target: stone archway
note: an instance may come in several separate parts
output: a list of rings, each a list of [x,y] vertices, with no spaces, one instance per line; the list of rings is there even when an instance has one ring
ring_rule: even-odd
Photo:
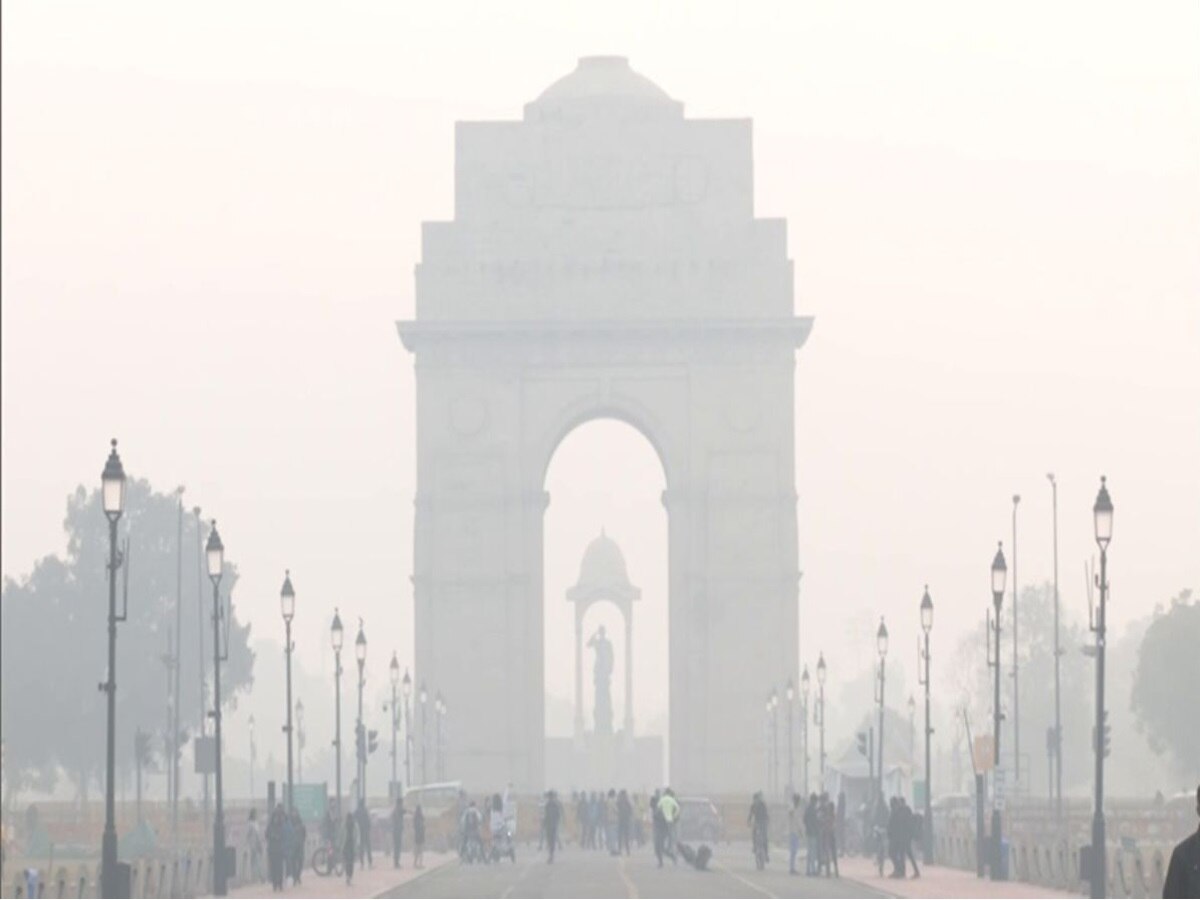
[[[441,689],[457,720],[447,747],[447,770],[477,788],[512,782],[526,790],[543,787],[543,524],[546,468],[561,439],[582,421],[604,417],[623,419],[647,436],[663,463],[669,539],[670,735],[672,781],[682,790],[748,790],[760,781],[762,693],[796,673],[798,653],[798,573],[793,438],[794,356],[811,329],[811,319],[795,317],[784,221],[754,219],[749,120],[688,120],[677,102],[616,57],[589,58],[526,107],[523,121],[458,123],[455,220],[424,223],[422,261],[417,269],[417,318],[399,325],[403,343],[417,358],[417,481],[414,573],[417,676]]]

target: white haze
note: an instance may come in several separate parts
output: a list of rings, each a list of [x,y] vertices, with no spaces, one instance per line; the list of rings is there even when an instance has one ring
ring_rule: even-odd
[[[328,671],[327,626],[332,605],[367,620],[374,683],[382,687],[392,647],[410,661],[414,372],[392,323],[411,316],[420,222],[452,217],[453,122],[520,117],[521,107],[586,54],[619,53],[699,117],[753,118],[757,215],[787,218],[798,313],[817,319],[796,366],[802,659],[824,648],[834,682],[869,665],[877,616],[886,615],[905,667],[926,581],[937,605],[935,648],[947,648],[982,617],[995,540],[1010,541],[1011,494],[1021,493],[1019,575],[1025,585],[1050,577],[1050,469],[1058,473],[1063,601],[1084,616],[1083,561],[1092,555],[1090,509],[1100,474],[1108,474],[1117,516],[1111,559],[1116,629],[1200,579],[1200,6],[1193,5],[604,3],[3,4],[3,572],[17,577],[44,554],[63,551],[64,497],[78,483],[97,484],[109,437],[118,435],[127,469],[165,491],[186,483],[188,500],[215,516],[242,577],[235,601],[257,637],[279,642],[278,583],[289,566],[298,592],[297,657],[314,672]],[[551,467],[546,586],[550,620],[548,690],[571,697],[571,632],[563,592],[574,580],[585,543],[604,525],[625,549],[639,602],[637,721],[662,720],[666,688],[665,655],[665,521],[658,502],[662,471],[646,441],[603,423],[571,437]],[[282,676],[268,654],[255,672],[260,683]]]

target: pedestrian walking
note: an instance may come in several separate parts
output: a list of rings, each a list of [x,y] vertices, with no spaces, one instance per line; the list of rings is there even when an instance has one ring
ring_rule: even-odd
[[[806,875],[812,877],[818,874],[820,843],[819,823],[817,813],[817,796],[815,792],[810,795],[804,811],[803,819],[806,841]]]
[[[267,847],[268,871],[271,884],[274,891],[278,892],[283,890],[284,873],[285,819],[282,804],[277,804],[271,815],[266,831]]]
[[[293,885],[300,884],[303,867],[306,838],[306,828],[298,811],[294,809],[290,812],[289,821],[288,837],[289,843],[287,848],[288,858],[288,865]]]
[[[631,837],[634,809],[626,789],[622,789],[619,793],[617,799],[618,843],[618,850],[626,855],[631,855]]]
[[[371,827],[370,816],[364,800],[360,800],[358,806],[356,815],[358,832],[357,838],[360,868],[364,866],[364,859],[366,867],[373,867],[371,839]]]
[[[547,792],[543,820],[545,842],[548,849],[548,862],[553,864],[558,840],[558,831],[562,815],[562,806],[558,799],[555,791],[551,790]]]
[[[1163,898],[1193,898],[1200,897],[1200,829],[1175,846],[1171,856],[1163,888]],[[1196,812],[1200,817],[1200,785],[1196,793]]]
[[[342,851],[343,855],[343,864],[347,886],[351,884],[356,856],[356,825],[354,813],[347,813],[345,821]]]
[[[826,793],[822,793],[822,811],[820,819],[820,829],[823,848],[823,857],[826,876],[840,878],[838,863],[838,851],[836,813],[834,805]]]
[[[789,844],[789,874],[796,875],[796,858],[799,851],[803,812],[800,807],[801,796],[794,792],[788,812]]]
[[[620,855],[620,848],[618,836],[618,814],[616,790],[610,788],[604,802],[604,818],[605,842],[610,855],[615,856]]]
[[[912,878],[920,878],[920,873],[913,850],[913,841],[919,837],[918,826],[918,819],[907,802],[902,797],[900,801],[901,823],[901,856],[911,862],[913,873]]]
[[[677,825],[680,814],[680,807],[672,789],[667,787],[659,801],[659,807],[662,812],[665,824],[664,854],[670,857],[674,865],[678,862],[675,852],[675,848],[677,840]]]
[[[425,841],[425,819],[422,806],[418,803],[413,815],[414,868],[419,869],[423,868],[423,849]]]
[[[402,868],[401,860],[405,810],[402,796],[397,796],[391,816],[392,839],[394,868]]]
[[[246,837],[246,842],[250,863],[250,878],[254,883],[262,880],[263,835],[258,822],[256,809],[250,809]]]

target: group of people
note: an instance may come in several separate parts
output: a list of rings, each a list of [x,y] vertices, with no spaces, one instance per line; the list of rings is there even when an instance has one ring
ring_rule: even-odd
[[[627,790],[610,789],[606,794],[602,792],[580,792],[574,795],[574,799],[580,847],[584,849],[606,850],[612,855],[630,854],[632,841],[642,842],[638,834],[639,817],[634,801]]]
[[[795,793],[789,812],[790,861],[789,870],[792,874],[797,874],[795,863],[802,829],[806,845],[806,867],[805,874],[809,876],[840,877],[838,865],[838,847],[839,821],[838,808],[825,791],[819,795],[813,792],[801,810],[802,797]]]
[[[251,871],[256,878],[261,877],[264,843],[266,852],[267,872],[274,892],[283,891],[286,878],[291,878],[293,886],[300,883],[303,870],[307,830],[299,813],[294,809],[288,812],[280,802],[271,812],[264,832],[260,827],[256,809],[250,811],[246,836],[249,852]]]
[[[878,873],[883,877],[885,854],[892,861],[892,870],[889,876],[893,878],[906,878],[906,862],[911,862],[913,871],[912,878],[918,878],[920,874],[913,850],[913,842],[920,837],[923,824],[921,817],[915,814],[904,798],[895,795],[885,807],[882,796],[877,799],[875,810],[874,835]]]
[[[478,803],[474,800],[468,800],[465,793],[460,793],[457,823],[457,842],[460,858],[467,862],[488,860],[494,856],[511,855],[515,859],[515,852],[512,848],[515,835],[515,802],[511,796],[511,784],[503,794],[498,793],[486,796]]]
[[[371,834],[372,830],[371,817],[366,805],[361,799],[355,810],[346,814],[344,821],[339,823],[332,810],[327,808],[321,823],[321,841],[335,854],[339,853],[347,885],[351,884],[355,868],[372,867],[373,863]],[[391,814],[391,824],[394,868],[400,868],[404,828],[405,810],[402,798],[397,798]],[[418,804],[412,816],[414,866],[421,869],[425,832],[424,813]]]

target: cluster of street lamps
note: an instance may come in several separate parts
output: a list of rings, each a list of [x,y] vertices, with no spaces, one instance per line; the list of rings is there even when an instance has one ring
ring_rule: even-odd
[[[126,558],[118,546],[118,523],[125,511],[126,477],[114,438],[102,475],[102,506],[109,525],[109,560],[108,667],[106,680],[98,686],[106,696],[107,715],[106,750],[105,821],[102,839],[101,892],[103,896],[128,896],[130,891],[130,867],[118,861],[115,816],[116,650],[117,625],[125,620],[127,609],[117,610],[116,575]],[[221,663],[228,661],[230,624],[232,619],[231,598],[227,593],[223,603],[221,588],[224,571],[224,545],[213,519],[204,549],[205,567],[212,586],[213,680],[212,705],[202,716],[213,720],[215,808],[213,823],[212,893],[216,896],[226,896],[232,865],[232,850],[226,846],[223,794],[222,741]],[[286,721],[282,728],[287,740],[287,781],[285,799],[288,810],[294,809],[294,762],[301,765],[305,739],[303,701],[292,699],[292,624],[296,609],[296,593],[288,570],[280,591],[280,607],[285,630]],[[375,732],[366,732],[363,720],[363,696],[367,642],[361,618],[354,648],[358,671],[358,710],[356,731],[358,740],[357,799],[365,804],[367,754],[374,749]],[[330,633],[335,656],[335,694],[336,808],[341,814],[341,652],[345,632],[336,609]],[[436,766],[439,778],[444,778],[443,732],[447,706],[439,690],[432,703],[436,717]],[[400,723],[395,691],[399,683],[399,663],[394,653],[391,664],[393,731],[393,757],[392,782],[396,786],[396,732]],[[408,749],[412,742],[411,719],[407,710],[413,682],[406,670],[403,682],[406,730],[405,778],[411,781]],[[426,782],[426,707],[429,695],[423,683],[420,689],[422,777]],[[254,716],[249,717],[251,795],[256,755]],[[208,705],[202,677],[202,708]],[[293,744],[294,733],[300,758],[295,758]],[[177,723],[172,723],[176,743],[179,738]]]
[[[767,782],[769,793],[776,794],[780,791],[779,776],[778,715],[780,703],[778,690],[772,686],[766,701],[766,727],[770,735],[767,745]],[[798,721],[802,751],[801,768],[801,795],[809,794],[809,771],[810,757],[808,725],[809,727],[811,681],[808,666],[805,665],[801,674],[799,696],[800,705]],[[795,705],[797,697],[794,680],[790,675],[782,694],[787,705],[786,716],[787,737],[786,742],[787,764],[787,781],[785,795],[789,798],[796,792],[794,740],[797,720]],[[811,707],[812,721],[819,729],[820,742],[819,753],[820,781],[824,781],[825,752],[824,747],[824,687],[826,675],[826,665],[822,652],[817,663],[818,694],[815,706]]]

